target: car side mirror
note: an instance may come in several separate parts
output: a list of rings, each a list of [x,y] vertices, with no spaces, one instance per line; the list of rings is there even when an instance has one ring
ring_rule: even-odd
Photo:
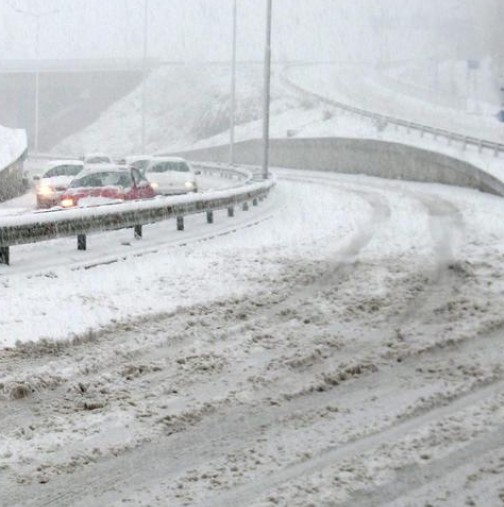
[[[194,173],[196,175],[201,175],[201,170],[195,170]]]

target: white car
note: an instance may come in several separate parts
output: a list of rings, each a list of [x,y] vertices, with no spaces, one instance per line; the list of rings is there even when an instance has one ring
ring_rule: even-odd
[[[100,153],[94,153],[90,154],[87,154],[83,156],[83,160],[85,165],[101,164],[112,164],[112,160],[110,156]]]
[[[59,204],[59,198],[75,178],[84,168],[84,162],[80,160],[56,160],[48,163],[46,170],[41,177],[37,176],[34,177],[37,201],[37,208],[50,208]]]
[[[144,174],[158,195],[169,195],[182,194],[198,191],[198,185],[195,172],[187,161],[181,158],[175,157],[155,157],[150,162],[146,169],[144,170]]]
[[[144,172],[148,165],[153,160],[153,156],[149,155],[131,155],[121,159],[121,163],[128,166],[136,168],[141,171]]]

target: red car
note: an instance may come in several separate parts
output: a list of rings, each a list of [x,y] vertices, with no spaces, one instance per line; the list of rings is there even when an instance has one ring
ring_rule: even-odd
[[[109,165],[102,165],[83,173],[73,180],[69,187],[60,197],[60,204],[63,208],[92,206],[130,200],[153,198],[156,193],[146,178],[136,168],[127,168]]]

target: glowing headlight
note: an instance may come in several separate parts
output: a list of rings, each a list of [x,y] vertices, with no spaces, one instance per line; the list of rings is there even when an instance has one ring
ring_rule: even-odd
[[[195,186],[194,182],[190,181],[188,181],[185,183],[185,187],[189,190],[193,190]]]
[[[154,190],[158,189],[159,185],[158,183],[154,182],[152,183],[151,184],[151,185]]]
[[[66,208],[75,206],[74,205],[74,200],[71,198],[66,198],[61,201],[61,206]]]
[[[42,185],[37,188],[37,193],[42,196],[48,197],[53,195],[55,193],[54,192],[53,188],[47,185]]]

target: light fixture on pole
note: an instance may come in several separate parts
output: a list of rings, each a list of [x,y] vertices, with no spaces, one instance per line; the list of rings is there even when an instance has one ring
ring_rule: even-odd
[[[230,117],[230,144],[229,161],[232,166],[234,163],[234,146],[235,138],[236,104],[236,54],[237,32],[237,0],[233,0],[233,23],[232,46],[231,83],[231,94]]]
[[[268,178],[269,150],[269,127],[270,105],[270,93],[271,71],[271,36],[272,14],[272,0],[267,0],[266,40],[264,70],[264,95],[263,118],[263,151],[262,172],[264,180]]]
[[[21,9],[18,8],[9,4],[13,10],[19,13],[30,16],[34,19],[36,24],[35,31],[36,68],[35,81],[35,114],[34,137],[34,151],[38,153],[39,143],[39,93],[40,71],[40,53],[39,49],[40,43],[40,18],[61,12],[59,10],[55,10],[40,12],[34,12]]]
[[[148,35],[148,18],[149,0],[144,0],[143,39],[143,48],[142,71],[142,77],[141,120],[141,152],[145,153],[146,137],[146,90],[147,68],[147,57]]]

